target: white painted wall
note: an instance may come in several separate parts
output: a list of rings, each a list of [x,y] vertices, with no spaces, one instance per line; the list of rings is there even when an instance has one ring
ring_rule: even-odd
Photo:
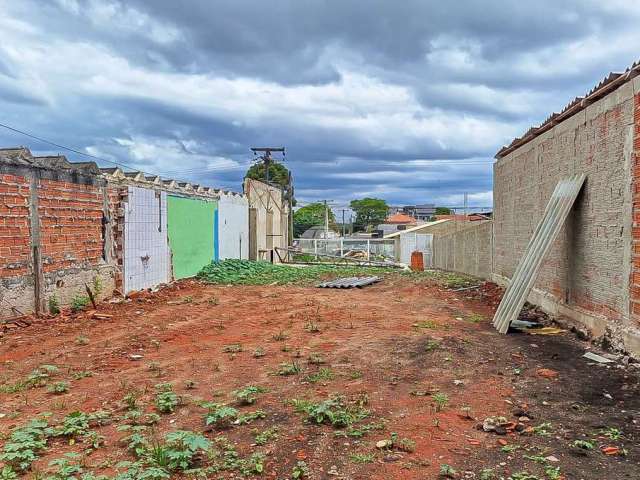
[[[129,186],[127,203],[125,209],[124,244],[124,293],[153,287],[170,281],[170,256],[167,232],[167,197],[166,192],[159,192],[149,189]]]
[[[237,195],[221,195],[218,205],[219,259],[235,258],[248,259],[249,251],[249,229],[248,202],[246,197]]]

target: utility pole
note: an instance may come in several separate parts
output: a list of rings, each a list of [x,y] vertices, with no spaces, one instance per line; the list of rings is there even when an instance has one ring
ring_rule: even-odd
[[[272,152],[282,152],[283,156],[287,155],[284,147],[252,147],[251,150],[256,154],[259,152],[263,152],[260,158],[261,158],[265,166],[265,180],[268,185],[269,181],[269,172],[271,163],[273,163],[273,159],[271,155]]]
[[[345,209],[342,209],[342,237],[345,237]]]
[[[328,239],[328,226],[329,220],[328,209],[327,200],[324,200],[325,212],[325,239]]]
[[[467,215],[468,197],[468,193],[466,191],[464,194],[463,204],[464,206],[464,212],[465,218]]]

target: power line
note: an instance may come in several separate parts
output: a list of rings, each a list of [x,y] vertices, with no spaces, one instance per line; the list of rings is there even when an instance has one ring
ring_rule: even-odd
[[[214,171],[231,170],[237,168],[237,166],[233,166],[216,168],[209,167],[197,169],[188,169],[171,172],[166,172],[157,174],[146,172],[123,163],[110,160],[81,151],[75,148],[66,146],[46,139],[10,126],[2,123],[0,123],[0,127],[39,141],[52,146],[69,151],[82,156],[128,169],[134,171],[139,171],[146,175],[153,176],[182,175],[186,175],[206,171]]]
[[[92,155],[81,151],[74,148],[65,146],[48,140],[29,133],[12,127],[4,124],[0,123],[0,127],[4,128],[11,131],[21,134],[47,144],[93,159],[109,163],[117,166],[121,166],[128,169],[135,170],[136,169],[125,164]]]

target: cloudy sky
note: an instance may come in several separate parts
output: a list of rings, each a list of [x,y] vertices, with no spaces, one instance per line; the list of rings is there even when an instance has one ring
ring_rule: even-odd
[[[425,0],[226,0],[0,0],[0,122],[91,154],[149,172],[208,185],[238,190],[251,158],[250,146],[286,145],[286,164],[293,171],[299,200],[330,199],[337,205],[358,197],[377,196],[394,203],[434,202],[441,205],[460,205],[465,191],[473,205],[491,205],[491,163],[498,148],[596,84],[607,72],[623,70],[640,57],[640,4],[632,0],[540,0],[533,2],[486,0],[449,2]],[[0,146],[26,145],[37,153],[56,153],[60,150],[0,128]]]

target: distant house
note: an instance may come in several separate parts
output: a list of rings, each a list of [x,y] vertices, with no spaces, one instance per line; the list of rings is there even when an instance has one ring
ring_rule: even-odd
[[[396,213],[391,215],[386,219],[384,223],[377,226],[376,230],[377,230],[382,232],[382,236],[412,227],[418,224],[417,220],[413,217],[402,213]]]
[[[407,215],[413,217],[416,221],[421,222],[419,221],[425,222],[430,221],[435,214],[436,208],[434,204],[420,204],[422,205],[417,205],[395,206],[389,207],[389,214],[392,215],[399,213]]]

